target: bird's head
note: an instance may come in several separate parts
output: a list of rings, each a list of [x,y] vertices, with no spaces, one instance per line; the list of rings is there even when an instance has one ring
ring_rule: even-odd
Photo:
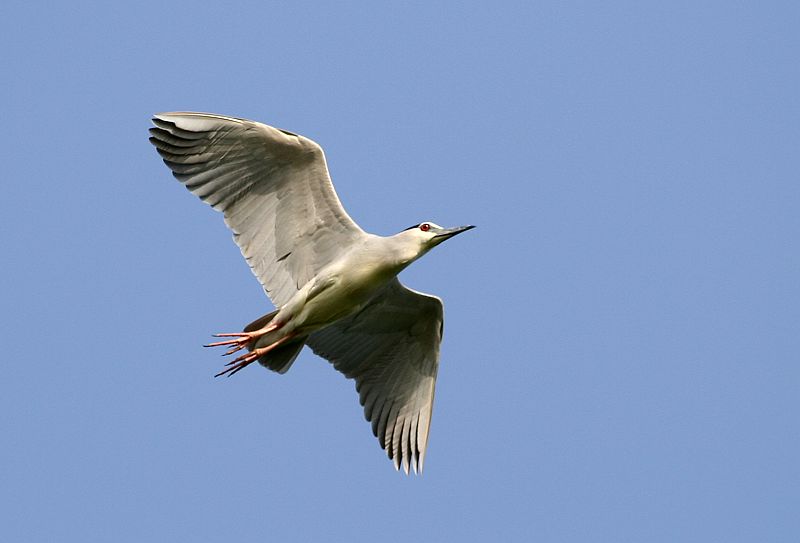
[[[428,221],[407,228],[395,236],[401,239],[405,245],[409,246],[414,249],[416,253],[412,259],[416,259],[444,241],[456,235],[476,227],[471,225],[449,228],[444,228],[432,222]]]

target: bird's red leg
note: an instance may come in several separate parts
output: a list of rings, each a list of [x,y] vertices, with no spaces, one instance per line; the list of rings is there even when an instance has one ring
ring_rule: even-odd
[[[227,368],[214,376],[217,377],[224,375],[231,376],[259,358],[291,339],[296,335],[294,334],[290,334],[265,347],[255,349],[250,352],[240,356],[226,364]]]
[[[204,347],[211,347],[231,345],[232,347],[223,355],[229,355],[246,347],[257,339],[265,334],[278,329],[284,324],[273,322],[261,329],[249,332],[228,333],[214,334],[214,337],[230,337],[235,339],[225,340],[204,345]]]

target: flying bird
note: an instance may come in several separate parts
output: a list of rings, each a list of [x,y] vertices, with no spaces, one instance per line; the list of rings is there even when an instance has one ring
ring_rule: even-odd
[[[226,355],[238,353],[217,376],[234,374],[255,361],[276,372],[285,374],[306,344],[348,378],[355,379],[357,392],[373,432],[398,470],[422,472],[426,452],[443,327],[443,307],[441,299],[409,289],[399,282],[397,274],[438,244],[474,226],[444,228],[427,220],[387,238],[364,232],[344,210],[332,185],[322,148],[309,138],[253,121],[205,113],[178,112],[153,115],[150,141],[178,180],[202,200],[222,213],[241,252],[277,309],[248,324],[242,332],[215,334],[220,340],[206,346],[227,348]]]

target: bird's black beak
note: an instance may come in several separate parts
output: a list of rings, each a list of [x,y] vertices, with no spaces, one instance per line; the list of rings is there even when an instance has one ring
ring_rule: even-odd
[[[468,230],[475,228],[475,225],[466,225],[468,226],[463,226],[452,228],[447,229],[443,229],[433,237],[439,241],[443,241]]]

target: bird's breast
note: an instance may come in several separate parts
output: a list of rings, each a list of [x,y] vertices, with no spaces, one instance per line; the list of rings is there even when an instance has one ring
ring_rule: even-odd
[[[329,325],[359,310],[397,274],[390,267],[370,262],[361,261],[358,265],[344,266],[329,271],[316,278],[306,294],[304,301],[295,318],[297,326],[307,331],[312,331]]]

